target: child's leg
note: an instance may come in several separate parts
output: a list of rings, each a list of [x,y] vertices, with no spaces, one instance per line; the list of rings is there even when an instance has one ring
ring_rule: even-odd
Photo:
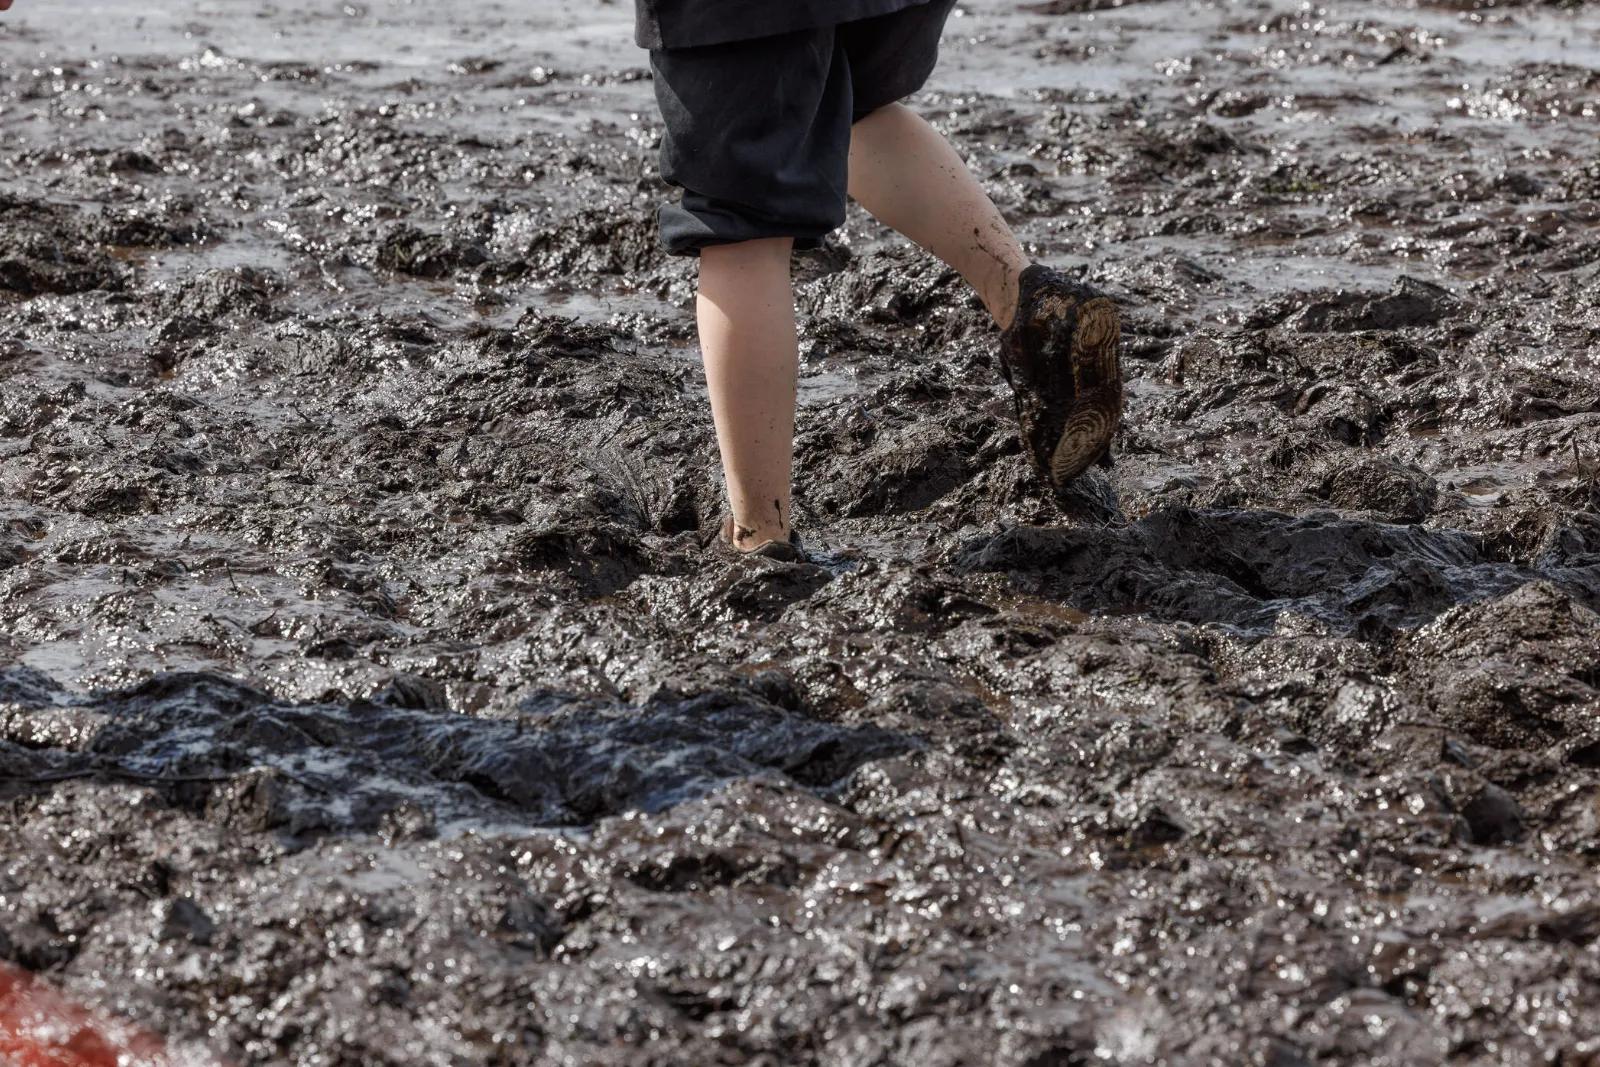
[[[1008,326],[1016,308],[1019,275],[1029,261],[1006,222],[951,145],[921,117],[902,105],[893,104],[877,109],[853,125],[849,156],[849,193],[874,216],[946,262],[969,282],[1001,328]]]
[[[1013,389],[1024,447],[1041,476],[1058,491],[1096,462],[1110,465],[1110,443],[1122,416],[1122,384],[1118,351],[1120,328],[1117,306],[1106,295],[1041,265],[1030,265],[1014,235],[953,148],[930,125],[901,105],[889,105],[872,111],[853,125],[849,158],[849,193],[870,212],[956,269],[972,285],[1002,330],[1000,367]],[[1020,313],[1017,329],[1005,330]]]
[[[709,394],[734,522],[735,546],[748,549],[768,540],[786,541],[790,532],[790,491],[798,352],[790,264],[793,238],[772,238],[709,246],[701,250],[697,318]]]

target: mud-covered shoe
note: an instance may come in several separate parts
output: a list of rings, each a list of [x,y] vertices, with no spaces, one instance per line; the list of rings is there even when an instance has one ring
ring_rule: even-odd
[[[1110,466],[1110,443],[1122,415],[1123,393],[1119,359],[1120,315],[1111,298],[1046,266],[1033,263],[1020,274],[1017,314],[1001,337],[1000,358],[1002,372],[1013,390],[1023,442],[1038,473],[1058,491],[1096,462]]]
[[[769,539],[749,549],[737,548],[734,541],[734,519],[729,515],[724,520],[716,540],[716,546],[719,554],[731,559],[749,556],[755,556],[782,562],[802,562],[806,557],[798,535],[792,528],[786,541]]]

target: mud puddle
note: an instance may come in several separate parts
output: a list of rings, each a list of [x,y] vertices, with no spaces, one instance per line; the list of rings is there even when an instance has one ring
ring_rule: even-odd
[[[950,277],[856,214],[834,245],[797,263],[804,354],[797,510],[817,563],[722,565],[699,547],[719,516],[715,445],[694,360],[691,269],[656,252],[651,89],[622,4],[276,4],[251,10],[20,2],[0,26],[0,960],[41,973],[72,998],[242,1064],[1522,1064],[1589,1062],[1599,1030],[1600,650],[1600,16],[1587,4],[967,4],[922,107],[961,142],[1039,257],[1078,270],[1126,304],[1130,411],[1116,466],[1058,501],[1039,496],[1024,468],[982,310]]]

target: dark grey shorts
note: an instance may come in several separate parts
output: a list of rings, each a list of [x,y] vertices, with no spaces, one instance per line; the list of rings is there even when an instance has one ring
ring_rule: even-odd
[[[659,216],[662,243],[671,254],[694,255],[704,246],[773,237],[793,237],[798,248],[814,247],[845,219],[850,131],[853,122],[920,89],[935,66],[940,35],[956,0],[932,0],[888,15],[768,37],[695,48],[656,50],[650,52],[656,94],[665,124],[660,160],[663,179],[684,190],[681,202],[662,206]]]

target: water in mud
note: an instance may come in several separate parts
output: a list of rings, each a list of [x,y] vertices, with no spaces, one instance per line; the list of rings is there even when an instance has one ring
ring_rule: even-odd
[[[0,912],[0,958],[42,973],[76,999],[245,1064],[1405,1064],[1600,1064],[1600,10],[1591,5],[1454,0],[964,4],[921,108],[961,144],[1035,254],[1105,288],[1125,306],[1129,409],[1115,467],[1050,500],[1028,477],[983,312],[953,277],[856,212],[835,244],[798,262],[803,354],[796,513],[816,562],[720,561],[700,546],[720,515],[714,443],[692,340],[692,265],[658,253],[651,87],[622,2],[160,4],[21,0],[0,25]]]

